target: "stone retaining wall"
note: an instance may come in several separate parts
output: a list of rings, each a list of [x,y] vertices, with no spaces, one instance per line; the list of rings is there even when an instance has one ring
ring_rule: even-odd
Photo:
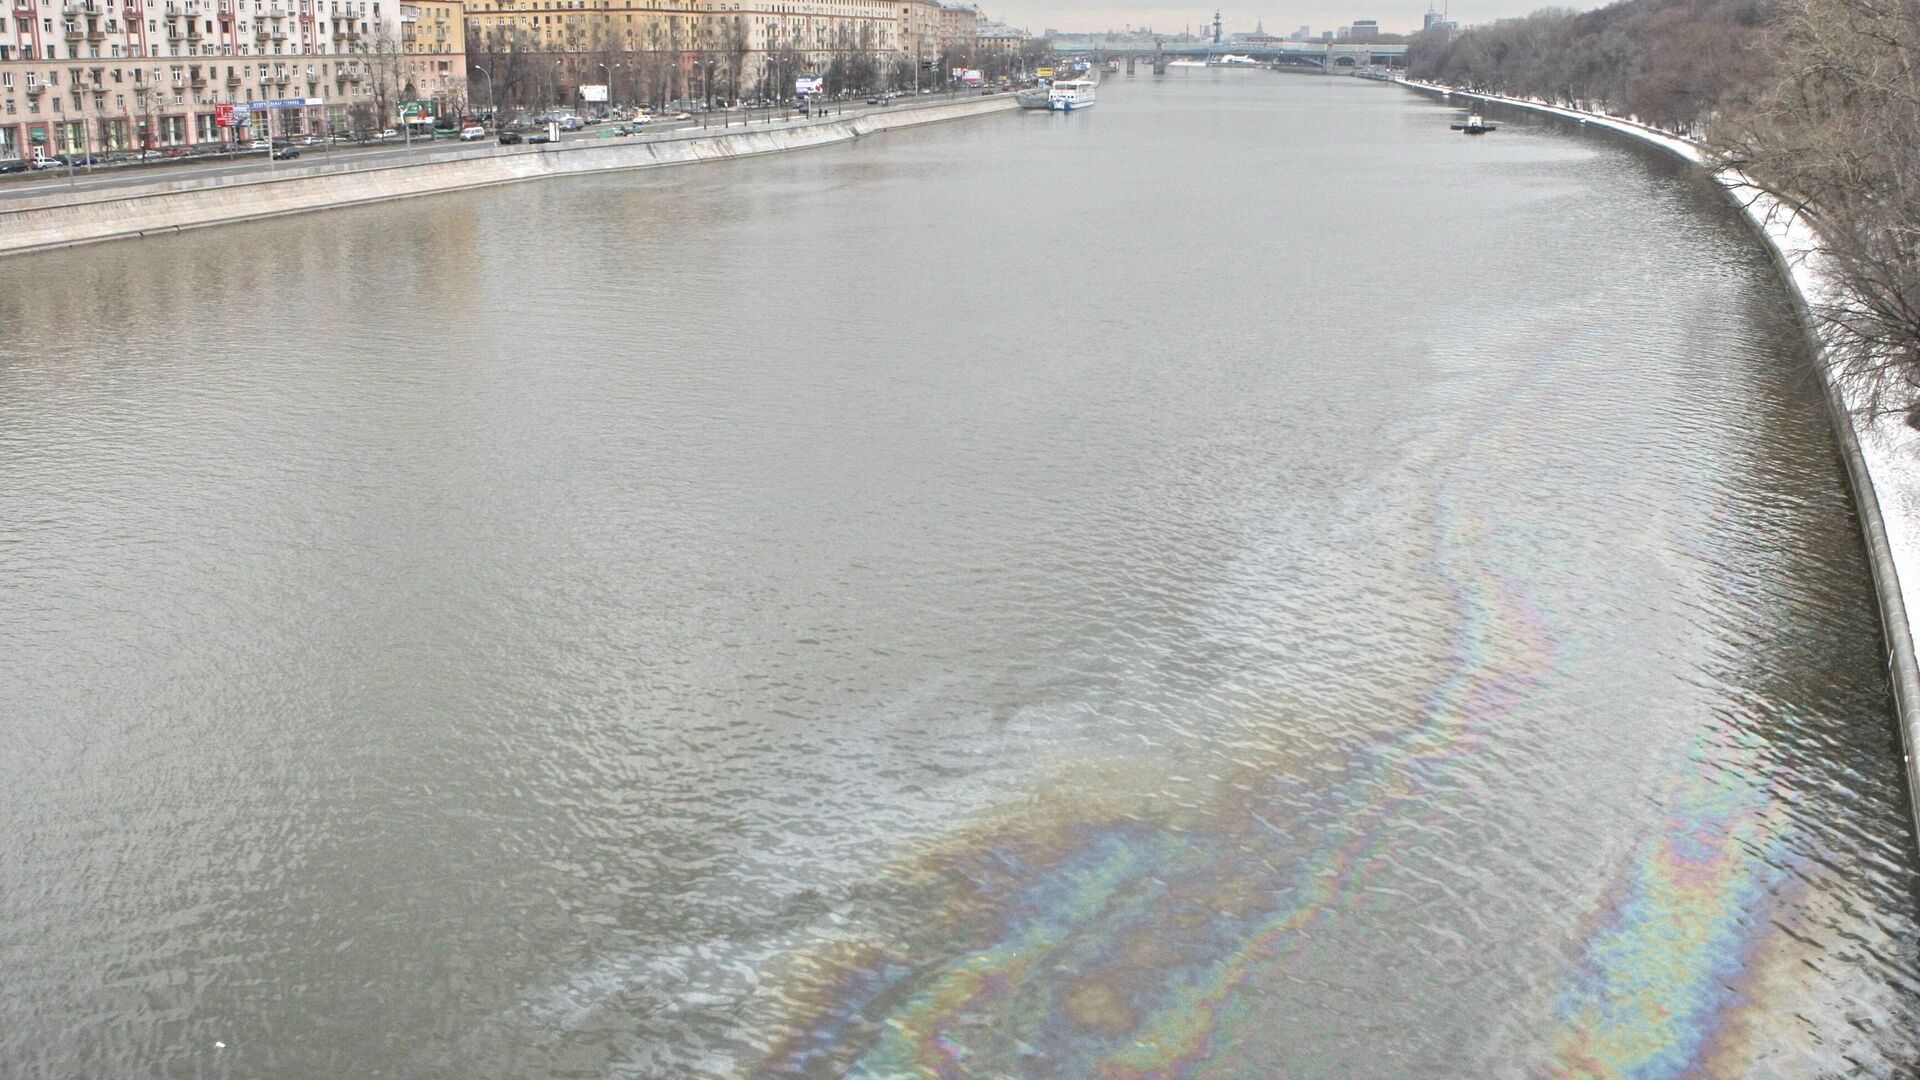
[[[829,145],[888,130],[1015,110],[1011,94],[923,106],[902,107],[843,119],[826,119],[720,131],[708,129],[641,137],[583,141],[546,147],[451,151],[447,159],[370,168],[287,169],[292,175],[167,182],[104,191],[56,192],[11,204],[0,214],[0,256],[53,248],[549,177],[713,161]]]

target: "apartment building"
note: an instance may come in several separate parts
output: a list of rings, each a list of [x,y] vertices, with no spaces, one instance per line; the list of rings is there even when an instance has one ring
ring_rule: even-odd
[[[246,138],[264,133],[269,110],[275,136],[344,126],[351,108],[369,104],[384,114],[405,94],[408,63],[419,63],[437,85],[455,77],[464,84],[464,60],[446,51],[403,55],[397,0],[4,0],[5,23],[0,28],[0,158],[174,148]],[[419,3],[419,9],[449,8],[447,41],[452,50],[460,49],[458,0]],[[234,127],[220,126],[221,106],[236,106]],[[441,39],[430,36],[420,43],[437,47]]]
[[[401,71],[404,97],[458,104],[465,103],[467,74],[463,4],[458,0],[415,0],[400,4],[400,29]]]
[[[749,96],[788,83],[792,75],[824,71],[837,60],[895,69],[918,60],[930,66],[945,50],[971,51],[975,44],[976,9],[931,0],[531,0],[470,0],[465,7],[468,58],[473,71],[475,100],[517,103],[570,101],[580,83],[610,84],[615,101],[656,100],[682,93],[698,97],[711,85],[725,94]]]

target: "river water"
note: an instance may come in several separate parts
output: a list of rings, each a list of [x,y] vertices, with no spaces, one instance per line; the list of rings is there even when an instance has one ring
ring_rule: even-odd
[[[1483,140],[1450,134],[1442,105],[1381,85],[1250,70],[1112,78],[1089,113],[991,117],[754,161],[493,189],[0,262],[0,1072],[10,1077],[1892,1076],[1920,1066],[1915,859],[1872,597],[1831,434],[1771,267],[1721,198],[1674,163],[1522,116]]]

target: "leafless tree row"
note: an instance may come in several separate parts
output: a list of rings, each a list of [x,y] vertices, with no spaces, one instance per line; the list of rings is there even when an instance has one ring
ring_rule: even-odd
[[[1912,0],[1627,0],[1583,15],[1553,8],[1454,35],[1428,34],[1416,38],[1408,60],[1410,75],[1488,93],[1537,98],[1576,108],[1627,116],[1706,141],[1725,165],[1736,167],[1815,224],[1836,289],[1815,311],[1839,363],[1879,407],[1909,409],[1920,396],[1920,4]]]

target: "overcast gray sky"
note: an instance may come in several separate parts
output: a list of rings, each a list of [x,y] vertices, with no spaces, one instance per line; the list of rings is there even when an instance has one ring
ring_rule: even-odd
[[[1122,0],[975,0],[988,16],[1037,33],[1047,28],[1081,31],[1147,26],[1162,32],[1178,32],[1211,21],[1215,8],[1210,2],[1171,7],[1166,0],[1147,0],[1135,6]],[[1259,21],[1267,31],[1283,35],[1308,24],[1316,33],[1363,18],[1375,18],[1389,31],[1417,30],[1428,7],[1427,0],[1246,0],[1245,4],[1221,3],[1219,7],[1227,32],[1251,31]],[[1568,6],[1584,9],[1600,6],[1596,1],[1555,4],[1548,0],[1466,0],[1450,4],[1450,17],[1465,24],[1527,13],[1545,6]],[[1436,0],[1436,5],[1447,8],[1450,0]]]

